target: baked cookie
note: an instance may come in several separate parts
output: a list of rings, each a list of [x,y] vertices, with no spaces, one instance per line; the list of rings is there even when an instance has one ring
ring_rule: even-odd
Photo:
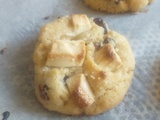
[[[125,95],[130,85],[134,70],[135,66],[135,62],[133,54],[129,44],[125,37],[121,35],[116,32],[110,30],[103,20],[99,18],[89,18],[83,14],[74,14],[74,15],[62,17],[44,26],[41,30],[38,43],[37,43],[34,54],[35,72],[35,87],[36,95],[38,99],[48,110],[55,111],[66,114],[71,115],[78,115],[84,113],[89,115],[93,115],[101,113],[110,109],[116,106],[121,102]]]
[[[117,13],[129,11],[136,12],[141,10],[149,4],[153,2],[153,0],[84,0],[85,4],[94,9],[107,12],[110,13]]]

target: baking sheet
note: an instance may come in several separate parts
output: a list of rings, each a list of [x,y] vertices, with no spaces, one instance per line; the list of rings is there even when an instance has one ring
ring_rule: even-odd
[[[0,119],[2,119],[2,113],[6,111],[10,112],[9,120],[84,120],[153,120],[160,120],[160,49],[160,0],[157,0],[144,11],[140,13],[134,14],[127,13],[115,15],[95,11],[88,8],[83,4],[82,0],[8,0],[0,0]],[[40,28],[45,24],[57,18],[57,17],[75,13],[84,13],[91,17],[102,17],[109,25],[110,29],[115,30],[120,33],[125,35],[129,40],[134,52],[136,60],[136,66],[135,75],[133,79],[133,82],[123,102],[119,104],[119,106],[105,113],[95,116],[87,116],[83,115],[79,116],[68,116],[53,112],[49,112],[38,103],[34,93],[34,74],[32,56],[33,56],[33,52]]]

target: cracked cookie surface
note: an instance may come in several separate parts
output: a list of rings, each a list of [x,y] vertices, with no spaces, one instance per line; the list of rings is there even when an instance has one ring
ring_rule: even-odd
[[[110,13],[119,13],[128,11],[135,12],[140,11],[144,8],[149,4],[153,2],[155,0],[96,0],[98,1],[92,0],[84,0],[84,3],[88,6],[94,9],[107,12]]]
[[[135,66],[135,62],[133,54],[130,46],[128,42],[125,37],[116,32],[109,29],[107,25],[102,19],[98,18],[89,18],[83,14],[74,14],[74,15],[62,17],[42,27],[39,37],[39,39],[34,52],[35,74],[35,87],[36,95],[38,99],[43,106],[49,110],[58,112],[70,115],[78,115],[84,113],[90,115],[95,115],[106,111],[118,105],[123,99],[131,83],[131,81],[134,71]]]

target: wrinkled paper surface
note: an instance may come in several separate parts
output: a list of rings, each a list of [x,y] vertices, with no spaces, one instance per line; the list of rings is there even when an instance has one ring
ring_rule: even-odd
[[[160,0],[156,0],[153,4],[146,8],[143,12],[134,14],[129,13],[114,15],[96,11],[88,8],[83,4],[82,0],[25,0],[0,0],[0,71],[0,119],[2,119],[2,113],[6,111],[10,112],[9,120],[84,120],[153,120],[160,120]],[[74,13],[84,13],[91,17],[101,17],[107,22],[110,28],[126,36],[128,39],[135,55],[136,63],[136,69],[132,84],[127,94],[122,103],[121,103],[115,108],[102,114],[95,116],[87,116],[83,115],[79,116],[68,116],[53,112],[48,111],[40,105],[35,96],[34,89],[34,80],[33,59],[32,61],[33,52],[41,26],[57,18],[57,17]]]

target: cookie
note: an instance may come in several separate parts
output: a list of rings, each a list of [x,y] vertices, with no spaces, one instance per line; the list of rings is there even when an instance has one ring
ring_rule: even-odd
[[[109,29],[106,23],[102,19],[98,18],[89,18],[84,14],[73,14],[75,15],[61,17],[54,21],[45,25],[41,30],[39,37],[39,39],[34,52],[35,74],[35,89],[36,95],[39,101],[43,106],[49,110],[58,112],[70,115],[81,115],[79,114],[95,115],[106,111],[118,105],[123,99],[131,83],[131,80],[134,72],[135,66],[135,62],[133,54],[130,46],[126,38],[118,33]]]
[[[149,4],[153,2],[153,0],[96,0],[98,1],[94,0],[84,0],[84,3],[88,6],[94,9],[107,12],[110,13],[119,13],[128,11],[135,12],[140,11],[144,8]]]

